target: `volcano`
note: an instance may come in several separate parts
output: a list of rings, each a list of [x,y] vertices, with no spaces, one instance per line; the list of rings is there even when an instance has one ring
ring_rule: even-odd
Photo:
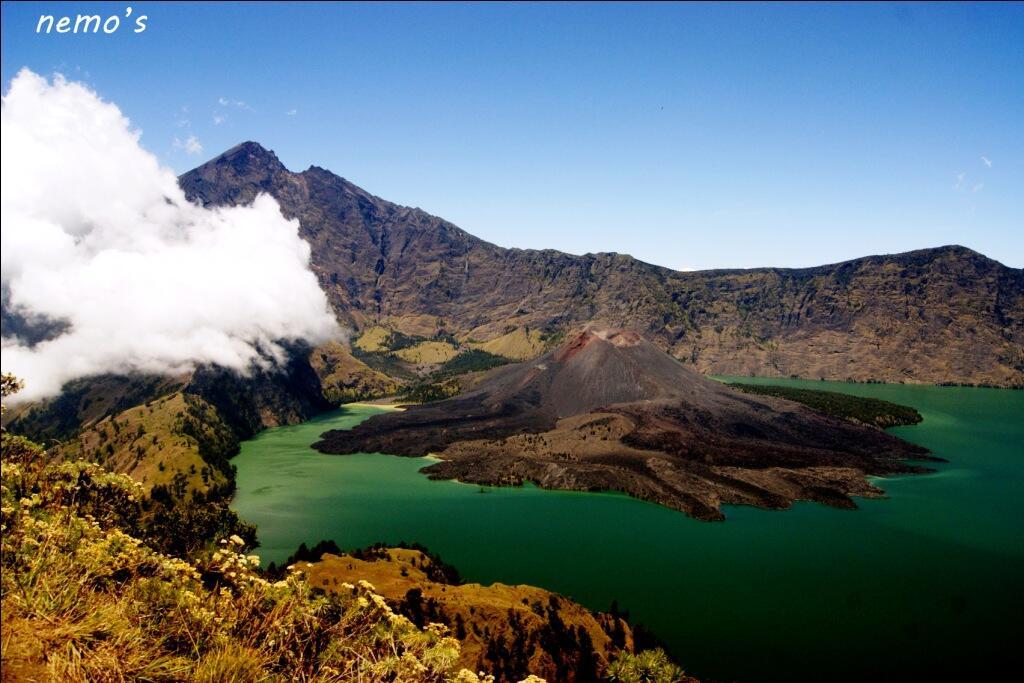
[[[851,496],[879,497],[883,493],[865,477],[928,471],[906,461],[933,459],[926,450],[868,426],[823,414],[786,399],[742,393],[694,372],[633,331],[588,326],[555,349],[534,360],[493,370],[474,390],[454,398],[373,417],[350,430],[327,431],[314,447],[325,453],[379,452],[411,457],[435,454],[441,460],[423,469],[430,477],[484,484],[520,484],[527,480],[545,488],[579,490],[614,490],[671,507],[703,520],[723,519],[720,504],[746,504],[783,509],[800,498],[848,508],[856,507]]]

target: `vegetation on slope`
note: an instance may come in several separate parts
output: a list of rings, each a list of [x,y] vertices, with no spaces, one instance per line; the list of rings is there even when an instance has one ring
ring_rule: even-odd
[[[460,345],[448,335],[439,333],[432,339],[400,333],[378,325],[369,328],[354,342],[351,354],[353,360],[393,382],[391,394],[397,393],[403,401],[422,403],[440,400],[457,395],[464,388],[459,376],[488,370],[510,362],[510,358],[477,348],[474,343]],[[348,400],[359,400],[387,395],[379,392],[375,394],[348,398]],[[398,385],[399,378],[406,383],[403,388]],[[314,353],[314,368],[317,361]]]
[[[729,383],[729,386],[747,393],[777,397],[794,401],[831,416],[838,417],[882,428],[920,423],[923,419],[919,412],[914,408],[879,399],[854,396],[836,392],[775,385],[766,385],[739,383]]]
[[[400,395],[403,400],[416,403],[424,403],[442,400],[458,395],[479,380],[486,371],[509,363],[510,359],[477,349],[469,349],[450,359],[423,379],[408,386]]]
[[[51,462],[40,446],[5,431],[2,436],[2,529],[0,599],[3,607],[3,680],[117,681],[122,680],[177,681],[273,680],[336,681],[480,681],[474,673],[454,670],[460,645],[438,624],[420,628],[396,612],[365,581],[329,594],[311,588],[298,571],[272,582],[259,573],[257,556],[245,555],[246,540],[234,534],[216,544],[208,537],[186,560],[162,553],[146,541],[153,531],[144,505],[145,489],[132,479],[83,460]],[[5,375],[4,396],[18,388],[17,382]]]
[[[470,343],[473,347],[489,353],[519,361],[530,359],[539,355],[545,350],[546,342],[544,337],[539,331],[526,327],[517,327],[504,334],[484,342]]]
[[[362,350],[356,346],[352,346],[352,354],[355,359],[373,369],[399,382],[416,381],[420,376],[411,365],[403,361],[389,351],[378,351],[370,352]]]
[[[387,377],[397,384],[402,381],[414,387],[433,383],[436,379],[472,370],[481,365],[492,367],[501,362],[483,360],[492,358],[491,354],[479,354],[459,345],[449,336],[439,332],[432,338],[404,334],[378,325],[367,329],[352,345],[351,356],[358,362]],[[400,388],[396,387],[392,394],[397,393]],[[416,393],[423,393],[422,387]]]
[[[134,376],[103,375],[67,382],[59,396],[39,402],[23,403],[11,409],[4,415],[3,425],[42,443],[49,443],[52,439],[63,440],[78,433],[82,427],[92,425],[105,417],[116,414],[135,406],[180,390],[185,383],[185,379],[153,376]]]
[[[445,363],[436,371],[435,376],[440,378],[453,376],[471,372],[480,372],[509,363],[509,358],[478,349],[471,349],[462,353]]]
[[[345,554],[331,550],[329,541],[307,552],[312,560],[297,563],[312,585],[334,591],[360,578],[368,579],[395,610],[421,627],[431,623],[445,624],[462,644],[458,666],[491,672],[499,682],[519,680],[531,674],[566,683],[603,680],[612,670],[619,672],[614,680],[631,681],[662,680],[667,682],[691,680],[661,652],[644,655],[643,661],[660,662],[661,666],[654,669],[633,666],[635,645],[632,629],[620,615],[594,613],[554,593],[533,586],[493,584],[488,586],[462,582],[457,572],[420,546],[392,548],[379,545]],[[642,672],[659,674],[661,678],[643,677]]]
[[[424,341],[409,347],[398,349],[395,353],[398,357],[407,362],[419,365],[434,365],[448,362],[459,353],[458,349],[451,343],[444,341]]]
[[[401,396],[402,401],[416,403],[425,403],[443,400],[458,395],[461,390],[461,386],[457,379],[448,379],[441,381],[427,381],[416,384],[408,388]]]
[[[480,373],[519,359],[533,357],[542,351],[549,338],[530,328],[512,328],[504,334],[484,343],[470,338],[460,342],[441,328],[435,329],[432,338],[403,333],[378,324],[367,328],[353,343],[351,353],[352,360],[394,383],[392,394],[398,393],[404,401],[420,403],[442,400],[456,395],[465,389],[467,378],[471,386],[474,378],[462,377],[473,373]],[[381,390],[358,396],[345,396],[345,400],[358,400],[383,396]],[[323,381],[326,373],[317,370]],[[325,381],[325,392],[331,382]],[[314,353],[314,367],[318,366]]]
[[[367,328],[353,343],[354,347],[365,352],[378,352],[390,350],[391,332],[381,326],[378,325]]]
[[[94,462],[109,471],[127,475],[142,485],[143,495],[140,501],[147,541],[161,552],[190,553],[202,547],[207,540],[216,536],[237,535],[254,544],[255,529],[239,519],[229,505],[234,489],[235,468],[228,460],[238,452],[239,439],[224,422],[215,408],[197,396],[179,392],[124,411],[82,431],[75,439],[55,447],[47,457],[54,462],[65,460]]]
[[[337,342],[329,342],[313,350],[310,355],[310,363],[319,377],[325,398],[335,404],[378,398],[395,394],[399,390],[400,384],[385,373],[371,367],[354,356],[345,345]]]
[[[87,428],[63,447],[64,455],[100,463],[110,470],[126,474],[139,481],[150,491],[155,485],[205,493],[228,484],[233,477],[232,467],[228,461],[238,450],[238,439],[220,419],[215,409],[199,397],[178,392],[110,416]]]

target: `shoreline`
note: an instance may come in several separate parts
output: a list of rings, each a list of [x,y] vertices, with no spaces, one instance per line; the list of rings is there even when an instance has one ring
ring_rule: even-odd
[[[386,403],[384,402],[378,403],[370,401],[357,401],[355,402],[340,404],[338,407],[342,409],[353,407],[367,407],[390,411],[396,411],[400,412],[406,410],[404,403]]]

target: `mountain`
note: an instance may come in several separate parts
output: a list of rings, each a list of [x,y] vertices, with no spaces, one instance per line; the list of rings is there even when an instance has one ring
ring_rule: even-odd
[[[701,519],[722,519],[721,503],[749,504],[772,508],[788,507],[794,499],[810,499],[842,507],[855,507],[850,495],[877,496],[882,492],[867,482],[864,476],[924,471],[903,461],[908,458],[927,459],[925,450],[871,427],[821,413],[789,400],[741,393],[687,368],[635,332],[589,327],[535,360],[495,369],[474,389],[455,398],[409,407],[406,411],[377,415],[349,430],[328,431],[314,447],[328,453],[380,452],[409,456],[438,455],[442,461],[423,470],[433,477],[485,484],[518,484],[528,479],[545,488],[620,491],[678,509]]]
[[[190,197],[207,205],[246,204],[262,191],[275,196],[287,216],[299,219],[301,235],[312,245],[312,266],[339,318],[360,331],[378,324],[403,333],[429,337],[444,334],[484,343],[520,329],[556,337],[589,321],[632,329],[700,372],[709,374],[797,376],[840,380],[982,384],[1024,387],[1024,270],[1012,269],[961,246],[949,246],[802,269],[773,268],[678,272],[614,253],[571,255],[551,250],[506,249],[486,242],[435,216],[377,198],[345,179],[315,166],[297,174],[286,169],[273,153],[250,141],[181,176],[180,184]]]

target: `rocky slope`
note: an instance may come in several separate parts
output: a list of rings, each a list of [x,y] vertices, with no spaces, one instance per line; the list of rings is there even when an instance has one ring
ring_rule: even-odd
[[[317,562],[296,564],[312,586],[331,592],[346,593],[361,580],[368,580],[393,608],[422,627],[431,622],[445,624],[462,645],[458,665],[473,671],[485,670],[493,673],[498,683],[521,680],[532,674],[550,681],[582,682],[599,680],[615,655],[634,650],[633,629],[619,616],[593,612],[567,599],[540,588],[522,585],[460,583],[446,579],[434,566],[436,560],[418,549],[377,548],[354,554],[326,554]]]
[[[338,316],[359,330],[379,323],[405,333],[430,337],[441,330],[482,343],[521,328],[556,336],[590,320],[633,329],[701,372],[716,374],[795,375],[814,378],[1024,386],[1024,270],[1008,268],[966,248],[951,246],[803,269],[726,270],[683,273],[651,265],[621,254],[570,255],[554,251],[506,249],[484,242],[442,219],[380,199],[324,169],[315,166],[297,174],[286,169],[273,153],[250,141],[181,176],[180,183],[190,197],[212,205],[247,203],[262,191],[277,197],[286,215],[300,219],[301,234],[312,246],[313,267]]]
[[[314,447],[326,453],[381,452],[414,457],[435,453],[443,460],[424,469],[430,476],[486,484],[519,484],[528,479],[545,488],[620,491],[684,511],[701,519],[722,519],[721,503],[749,504],[772,508],[786,507],[795,499],[808,499],[842,507],[855,507],[850,495],[876,496],[881,494],[864,476],[923,470],[904,461],[908,458],[927,459],[926,451],[874,428],[816,412],[800,404],[775,397],[743,394],[692,371],[634,332],[589,327],[554,350],[534,360],[493,370],[475,389],[454,398],[373,417],[350,430],[328,431]]]

